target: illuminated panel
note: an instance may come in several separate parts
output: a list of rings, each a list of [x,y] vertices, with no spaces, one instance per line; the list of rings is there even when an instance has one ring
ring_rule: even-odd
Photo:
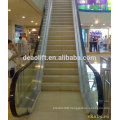
[[[78,8],[79,10],[90,11],[111,11],[111,0],[77,0],[78,2]]]

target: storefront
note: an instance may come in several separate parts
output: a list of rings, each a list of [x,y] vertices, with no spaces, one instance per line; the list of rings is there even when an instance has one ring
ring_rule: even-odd
[[[23,26],[19,25],[15,25],[15,29],[14,42],[16,43],[20,43],[19,38],[20,34],[23,34]]]
[[[88,28],[82,28],[82,34],[85,47],[88,53],[90,45],[89,44],[91,34],[94,38],[95,37],[99,38],[101,46],[102,47],[104,47],[104,42],[105,36],[106,36],[108,40],[108,44],[110,44],[111,40],[110,42],[111,30],[110,28],[101,28],[95,29],[97,28],[92,28],[86,29]]]

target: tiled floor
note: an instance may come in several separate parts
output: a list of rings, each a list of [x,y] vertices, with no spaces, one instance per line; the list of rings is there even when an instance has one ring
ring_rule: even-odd
[[[96,58],[96,60],[89,60],[90,63],[94,63],[95,62],[100,63],[100,58],[101,56],[107,59],[110,57],[111,57],[111,53],[98,53],[100,54],[96,53],[87,53],[87,56],[93,56],[91,57],[95,56]]]
[[[80,92],[66,92],[62,91],[64,92],[41,92],[40,97],[39,95],[38,102],[36,104],[35,110],[33,112],[29,117],[29,120],[34,120],[32,119],[37,120],[75,120],[73,119],[80,120],[87,120],[87,114],[85,115],[82,110],[74,110],[68,109],[70,110],[61,109],[63,110],[54,109],[56,106],[56,108],[61,107],[61,108],[66,107],[74,107],[72,108],[78,107],[82,107],[83,105],[80,94]]]
[[[109,52],[112,51],[108,48],[107,47],[107,51],[104,46],[101,46],[101,48],[99,50],[100,53],[105,52]],[[86,52],[90,52],[89,49],[90,48],[85,48],[86,50]],[[92,52],[95,53],[94,48],[92,48]]]
[[[50,92],[46,91],[48,92],[41,92],[38,98],[37,102],[33,111],[29,116],[17,119],[11,117],[11,115],[9,115],[9,120],[88,120],[87,115],[88,114],[84,112],[86,111],[81,110],[77,110],[74,108],[78,108],[83,107],[83,104],[82,99],[80,93],[81,92],[64,92],[66,91],[60,92]],[[71,109],[62,109],[66,107],[68,107]],[[61,109],[56,109],[58,108],[63,108]]]

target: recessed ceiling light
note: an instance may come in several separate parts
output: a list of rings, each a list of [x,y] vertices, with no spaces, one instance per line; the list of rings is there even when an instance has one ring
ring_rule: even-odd
[[[33,32],[36,31],[37,31],[34,27],[32,30]]]
[[[11,12],[11,9],[8,9],[8,12]]]
[[[105,25],[104,23],[103,25]]]
[[[38,23],[35,23],[35,25],[38,25]]]
[[[95,24],[98,24],[99,22],[99,20],[97,19],[95,19]]]
[[[24,19],[27,17],[23,16],[21,17]]]
[[[32,24],[34,21],[31,21]]]

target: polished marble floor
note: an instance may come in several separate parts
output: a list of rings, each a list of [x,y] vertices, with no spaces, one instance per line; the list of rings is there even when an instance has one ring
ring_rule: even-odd
[[[38,98],[37,102],[35,106],[35,108],[32,113],[28,116],[19,118],[13,118],[11,114],[9,109],[9,120],[88,120],[88,118],[87,114],[85,110],[79,110],[75,109],[78,108],[83,107],[83,103],[80,92],[69,92],[65,91],[61,92],[55,92],[53,91],[49,92],[45,91],[47,92],[41,92]],[[69,107],[69,109],[64,108],[66,107]]]

